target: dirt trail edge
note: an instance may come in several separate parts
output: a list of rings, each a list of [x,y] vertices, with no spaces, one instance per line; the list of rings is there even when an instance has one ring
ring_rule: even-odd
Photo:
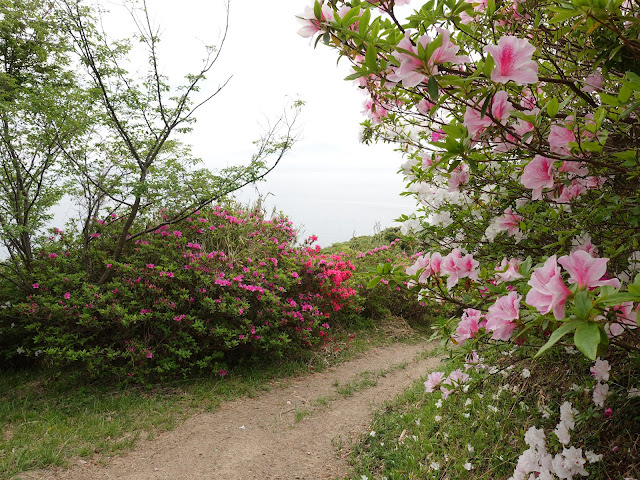
[[[93,463],[77,464],[66,470],[39,471],[36,477],[28,475],[22,478],[91,480],[108,479],[145,480],[149,479],[264,480],[314,480],[331,479],[348,472],[348,463],[339,454],[337,444],[348,444],[349,439],[366,432],[374,410],[384,402],[393,398],[418,378],[437,366],[440,359],[424,353],[433,347],[424,344],[408,345],[399,343],[388,347],[377,348],[351,361],[319,373],[294,379],[286,388],[277,388],[256,398],[243,398],[228,402],[215,412],[194,415],[174,430],[163,434],[157,440],[141,442],[135,450],[123,456],[114,458],[104,467]]]

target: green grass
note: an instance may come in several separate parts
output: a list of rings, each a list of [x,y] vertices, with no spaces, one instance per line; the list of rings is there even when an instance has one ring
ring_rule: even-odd
[[[392,372],[399,369],[404,369],[408,366],[406,362],[396,364],[392,364],[390,367],[373,371],[365,371],[359,373],[356,379],[341,385],[337,380],[333,384],[338,394],[345,398],[353,395],[353,394],[362,390],[376,386],[379,378],[383,377]]]
[[[217,376],[188,380],[143,388],[108,385],[91,383],[81,373],[7,372],[0,375],[0,478],[9,478],[27,470],[66,465],[71,457],[90,458],[94,456],[110,456],[132,448],[138,438],[148,438],[170,429],[194,412],[217,409],[221,402],[241,396],[252,397],[270,389],[287,383],[289,378],[315,371],[349,360],[359,353],[391,342],[381,332],[360,332],[353,337],[346,335],[340,336],[325,348],[296,358],[267,365],[261,363],[240,365],[224,378]]]
[[[590,363],[577,356],[560,359],[548,356],[535,363],[517,354],[511,356],[495,353],[491,363],[505,368],[502,372],[490,376],[467,391],[453,394],[443,401],[439,392],[425,394],[422,378],[395,400],[378,411],[371,426],[372,433],[351,446],[353,471],[347,478],[358,478],[398,480],[425,479],[481,479],[508,478],[512,475],[518,458],[528,447],[524,442],[524,434],[532,426],[545,429],[548,451],[553,454],[562,451],[562,446],[552,432],[558,422],[560,405],[567,400],[580,412],[576,417],[576,428],[571,433],[571,445],[605,455],[602,462],[585,465],[592,479],[640,478],[640,461],[637,440],[640,434],[640,399],[630,400],[623,394],[612,393],[606,403],[614,409],[614,416],[608,420],[602,416],[602,408],[595,407],[591,399],[591,390],[584,391],[595,383],[588,373]],[[458,360],[438,369],[448,372],[463,365]],[[531,376],[525,379],[521,373],[524,366],[531,371]],[[543,417],[542,410],[550,412],[548,418]],[[510,362],[516,364],[512,369],[506,369]]]
[[[296,407],[294,416],[295,422],[296,423],[297,423],[301,421],[306,417],[312,415],[312,410],[306,408],[302,408]]]

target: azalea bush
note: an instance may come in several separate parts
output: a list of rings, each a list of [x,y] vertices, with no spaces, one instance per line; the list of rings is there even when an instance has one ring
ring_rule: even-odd
[[[640,6],[634,1],[571,0],[563,2],[470,0],[433,0],[407,6],[408,1],[330,1],[317,1],[299,16],[303,26],[298,33],[336,49],[343,60],[349,62],[354,73],[348,76],[366,96],[362,140],[395,143],[406,159],[401,168],[407,183],[407,193],[417,198],[417,212],[403,218],[403,229],[425,243],[425,252],[408,268],[390,268],[383,272],[400,284],[406,281],[417,296],[456,305],[460,314],[439,326],[442,338],[464,346],[460,354],[504,343],[533,347],[537,356],[560,346],[574,346],[591,361],[622,351],[633,372],[639,372],[640,228],[638,113],[640,106]],[[548,474],[571,479],[566,474],[559,467]],[[637,388],[637,373],[627,388]],[[599,387],[604,399],[609,391]]]
[[[110,255],[117,237],[111,233],[109,220],[92,235],[96,244],[87,257],[73,231],[65,232],[56,229],[43,242],[38,258],[39,279],[28,299],[7,304],[2,317],[3,332],[21,332],[19,338],[3,344],[5,357],[12,361],[28,358],[58,366],[81,365],[94,375],[144,380],[201,372],[224,372],[228,366],[248,357],[278,356],[325,342],[329,336],[334,314],[352,302],[356,293],[350,282],[355,266],[340,255],[323,255],[313,236],[300,246],[296,244],[296,233],[287,217],[266,218],[260,210],[242,210],[218,206],[199,212],[179,223],[160,227],[150,234],[133,241],[122,262],[110,262]],[[100,264],[113,271],[111,280],[103,287],[85,280],[85,262]],[[161,224],[167,213],[161,210],[153,220]]]
[[[410,266],[420,254],[407,242],[397,237],[400,233],[397,228],[387,230],[372,236],[354,238],[349,241],[332,245],[327,251],[337,252],[350,258],[356,267],[354,274],[354,283],[357,289],[357,302],[352,303],[351,308],[341,312],[341,324],[349,320],[342,317],[349,312],[354,312],[350,317],[356,321],[364,321],[369,325],[375,327],[386,321],[406,321],[410,326],[419,329],[428,327],[434,319],[447,311],[442,305],[420,299],[406,290],[405,285],[379,277],[375,281],[370,280],[372,273],[381,273],[386,270],[391,270],[392,266]]]

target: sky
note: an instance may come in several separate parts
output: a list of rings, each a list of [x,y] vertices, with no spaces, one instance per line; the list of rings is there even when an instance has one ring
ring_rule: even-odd
[[[214,169],[248,161],[254,151],[252,141],[258,138],[270,120],[274,120],[294,98],[306,101],[299,123],[300,140],[264,182],[239,194],[239,200],[247,202],[262,196],[268,209],[276,208],[288,215],[305,235],[317,234],[321,246],[347,240],[353,236],[373,233],[376,223],[383,228],[393,225],[393,220],[402,214],[413,211],[413,201],[399,195],[403,188],[402,177],[397,173],[403,157],[389,145],[366,146],[358,143],[364,96],[352,83],[343,80],[351,72],[346,60],[337,64],[337,52],[321,44],[315,49],[309,40],[297,35],[300,24],[295,18],[311,0],[231,0],[228,34],[217,61],[202,89],[201,95],[209,94],[231,77],[226,87],[213,99],[198,111],[194,131],[183,139],[193,146],[193,154],[203,159],[205,166]],[[200,67],[205,44],[218,44],[226,21],[222,0],[146,0],[153,23],[159,27],[162,40],[159,53],[161,71],[176,82]],[[111,10],[105,21],[107,31],[117,37],[126,35],[134,27],[127,12],[117,3],[101,3]],[[72,215],[71,209],[66,209],[62,216]],[[139,56],[142,70],[145,57]]]

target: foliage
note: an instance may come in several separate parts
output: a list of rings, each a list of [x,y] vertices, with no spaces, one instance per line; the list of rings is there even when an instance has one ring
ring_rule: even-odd
[[[119,234],[111,225],[124,220],[115,217],[93,234],[97,244],[92,261],[114,272],[110,281],[102,286],[86,282],[77,232],[54,231],[39,253],[37,262],[38,280],[26,302],[11,304],[5,311],[5,329],[24,332],[20,346],[12,351],[13,341],[3,351],[9,358],[42,355],[47,363],[55,365],[81,365],[94,376],[132,377],[137,380],[184,375],[200,371],[216,371],[254,354],[282,356],[286,352],[321,343],[328,335],[330,318],[356,295],[349,283],[354,266],[339,255],[322,255],[319,247],[295,246],[295,234],[289,221],[282,216],[267,220],[260,211],[227,210],[217,206],[200,212],[171,227],[166,225],[139,239],[125,253],[125,263],[111,260]],[[157,223],[168,215],[161,210]]]
[[[0,274],[7,274],[22,288],[29,284],[33,258],[32,242],[34,233],[42,229],[50,218],[50,207],[61,199],[65,190],[65,175],[61,165],[64,150],[74,144],[93,122],[91,114],[93,102],[91,95],[79,85],[80,80],[73,70],[71,59],[72,47],[52,3],[46,0],[11,0],[0,4],[0,125],[0,240],[10,259],[8,271],[0,270]]]
[[[348,1],[317,1],[302,14],[300,35],[313,37],[333,48],[353,66],[349,76],[367,95],[363,142],[390,141],[407,157],[401,169],[407,182],[406,194],[415,196],[419,211],[403,218],[403,229],[424,242],[426,253],[416,258],[413,266],[382,265],[372,286],[382,278],[409,286],[418,296],[457,305],[457,315],[439,326],[442,340],[482,352],[501,342],[534,348],[538,356],[572,344],[590,361],[622,353],[624,360],[616,368],[637,368],[640,349],[640,274],[640,203],[638,121],[640,78],[639,5],[633,1],[501,1],[431,0],[418,3],[412,14],[404,8],[408,0]],[[570,478],[585,471],[565,465],[584,461],[581,451],[569,450],[552,466],[539,448],[535,465],[522,466],[533,457],[529,449],[522,454],[511,478],[520,479],[535,471],[545,478]],[[605,408],[610,387],[599,381],[594,388],[594,405]]]
[[[611,396],[610,411],[605,414],[594,407],[588,394],[596,381],[588,374],[589,363],[578,355],[565,356],[551,355],[539,361],[532,361],[526,351],[499,348],[488,352],[482,369],[467,369],[463,357],[452,359],[444,365],[444,371],[449,374],[459,368],[476,377],[476,381],[445,399],[441,393],[424,394],[424,378],[378,413],[371,426],[371,432],[354,446],[355,470],[357,477],[398,479],[407,478],[508,478],[513,472],[513,465],[526,446],[523,440],[524,432],[533,426],[545,431],[548,451],[556,453],[565,447],[553,431],[559,422],[560,405],[567,400],[579,411],[569,443],[603,456],[596,461],[594,456],[588,467],[592,479],[635,478],[640,468],[640,457],[635,440],[638,434],[638,397],[628,396],[628,383],[634,372],[618,363],[615,392]]]

